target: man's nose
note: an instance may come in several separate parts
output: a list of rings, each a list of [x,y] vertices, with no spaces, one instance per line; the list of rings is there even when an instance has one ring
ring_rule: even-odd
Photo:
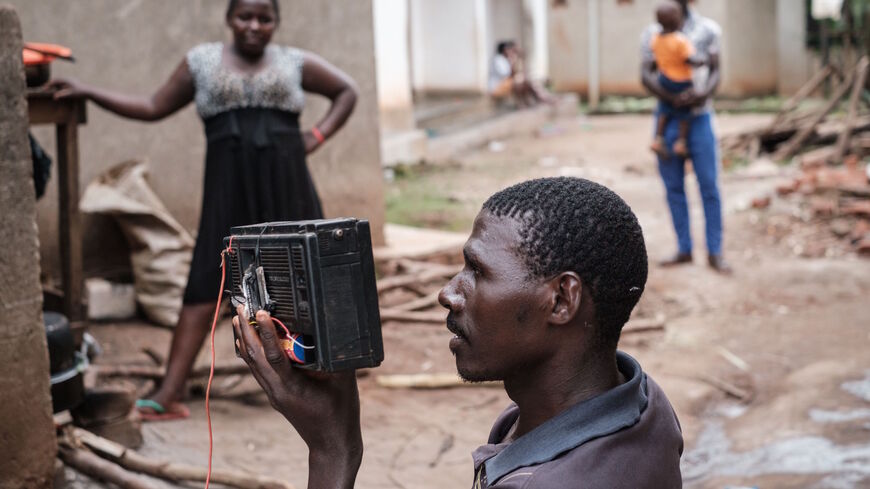
[[[453,312],[459,312],[464,306],[464,298],[459,291],[459,274],[450,280],[441,290],[438,296],[439,304]]]

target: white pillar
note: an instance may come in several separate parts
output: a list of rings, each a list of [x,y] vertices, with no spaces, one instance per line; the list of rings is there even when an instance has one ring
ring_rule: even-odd
[[[388,131],[396,131],[414,129],[408,31],[409,21],[408,0],[374,0],[373,7],[375,51],[378,99],[382,128]]]
[[[529,58],[527,66],[531,77],[536,80],[542,80],[549,77],[549,60],[547,6],[547,0],[524,0],[524,10],[529,17],[531,22],[531,49],[529,53]]]
[[[599,49],[600,39],[599,30],[600,26],[599,5],[599,0],[588,0],[588,58],[589,56],[588,65],[588,99],[589,107],[593,110],[597,108],[600,100],[600,72]]]
[[[489,59],[492,55],[489,43],[488,27],[489,23],[489,14],[487,0],[474,0],[475,32],[475,37],[476,45],[474,45],[477,81],[476,79],[477,90],[483,93],[487,93],[488,87]]]

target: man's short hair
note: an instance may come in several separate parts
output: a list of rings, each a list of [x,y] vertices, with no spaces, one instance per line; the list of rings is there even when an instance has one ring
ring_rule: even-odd
[[[524,258],[532,276],[541,278],[552,277],[567,270],[579,274],[583,284],[583,293],[589,292],[595,306],[598,346],[605,348],[615,348],[622,329],[644,290],[648,271],[648,261],[642,230],[632,210],[617,194],[602,185],[580,178],[560,177],[530,180],[507,188],[491,196],[483,205],[483,209],[495,216],[512,218],[520,222],[520,242],[518,251]]]

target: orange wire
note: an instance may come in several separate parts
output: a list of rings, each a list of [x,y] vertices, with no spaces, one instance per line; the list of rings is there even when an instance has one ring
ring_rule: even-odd
[[[215,361],[215,350],[214,343],[216,326],[219,315],[226,275],[226,253],[232,253],[232,242],[234,237],[231,236],[227,248],[221,252],[221,281],[218,298],[211,328],[210,338],[211,354],[211,359],[209,376],[207,384],[205,404],[207,420],[209,441],[208,462],[207,476],[205,483],[205,489],[209,489],[210,480],[212,469],[213,447],[213,440],[212,425],[210,415],[210,391],[214,375]]]
[[[288,338],[292,336],[292,334],[284,323],[279,320],[278,318],[272,317],[272,321],[280,325],[283,329],[288,337]]]
[[[289,340],[294,343],[298,343],[299,334],[292,334],[289,330],[285,324],[278,319],[274,317],[270,318],[282,327],[286,334]],[[289,353],[291,359],[296,362],[301,364],[305,363],[302,359],[298,358],[291,346]]]

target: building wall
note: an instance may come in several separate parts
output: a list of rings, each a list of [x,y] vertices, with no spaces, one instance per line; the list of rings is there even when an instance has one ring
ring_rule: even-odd
[[[792,0],[776,0],[777,17],[778,85],[778,92],[783,95],[792,95],[811,77],[814,67],[814,57],[806,48],[805,36],[807,19],[803,3]]]
[[[78,61],[74,64],[54,62],[54,73],[130,93],[149,94],[164,82],[189,49],[201,42],[230,40],[224,20],[226,2],[203,0],[174,1],[170,0],[80,0],[76,2],[34,2],[30,0],[10,0],[20,14],[25,40],[53,42],[71,46]],[[371,219],[376,241],[382,241],[383,199],[371,1],[311,2],[300,0],[281,0],[282,22],[274,41],[315,51],[354,77],[361,92],[354,115],[338,135],[308,160],[328,216],[351,215]],[[193,232],[197,226],[200,210],[205,143],[202,125],[192,105],[158,123],[141,123],[120,118],[89,104],[88,123],[80,129],[81,172],[80,181],[82,188],[102,171],[129,158],[149,158],[152,186],[178,220]],[[38,204],[38,220],[45,271],[55,275],[57,268],[57,203],[56,174],[53,174],[47,194]],[[118,257],[105,249],[124,244],[120,236],[98,219],[86,219],[86,269],[93,270]],[[305,128],[316,122],[327,109],[327,101],[311,95],[302,121]],[[53,131],[42,126],[33,132],[52,154],[54,150]]]
[[[788,41],[779,40],[777,25],[783,24],[776,0],[697,0],[696,7],[702,14],[718,22],[723,30],[722,61],[723,82],[719,93],[728,96],[743,96],[775,93],[780,86],[782,76],[794,76],[795,66],[799,72],[804,69],[806,55],[802,40],[795,42],[794,35],[804,36],[802,31],[794,31]],[[639,43],[641,33],[652,21],[656,0],[637,0],[622,2],[615,0],[593,0],[599,3],[599,29],[600,89],[603,94],[643,94],[639,73],[640,60]],[[549,43],[550,73],[557,90],[587,93],[589,80],[589,35],[588,0],[561,0],[549,3]],[[779,0],[780,3],[789,2],[792,16],[803,15],[803,6],[795,0]],[[783,44],[789,44],[792,51],[785,57],[780,54]]]
[[[723,16],[716,18],[721,24],[723,31],[722,76],[722,93],[731,96],[740,96],[776,93],[778,86],[779,63],[777,37],[777,23],[776,0],[727,0],[720,8],[725,7]]]
[[[487,28],[489,40],[488,45],[490,58],[494,53],[496,45],[499,41],[511,39],[515,40],[524,51],[525,59],[525,69],[533,79],[540,80],[546,79],[549,75],[548,71],[547,28],[546,20],[547,8],[547,0],[487,0],[488,11]]]
[[[601,92],[605,94],[610,93],[637,93],[641,91],[639,65],[640,67],[640,34],[653,20],[652,12],[656,3],[648,0],[638,0],[628,3],[618,3],[614,0],[598,0],[600,5],[599,32],[602,38],[599,44],[600,74]]]
[[[21,57],[22,33],[18,17],[13,9],[0,3],[0,176],[0,226],[3,236],[0,246],[0,302],[1,313],[0,324],[0,390],[3,396],[0,411],[0,489],[22,488],[47,489],[53,486],[57,447],[49,380],[50,369],[42,311],[42,297],[39,276],[37,235],[33,225],[36,213],[35,197],[32,188],[32,166],[27,135],[28,123],[24,76]]]
[[[565,0],[561,2],[553,2],[548,13],[550,74],[556,91],[569,91],[584,93],[588,90],[588,15],[588,8],[586,0]]]
[[[411,0],[412,76],[414,90],[423,92],[450,91],[485,91],[489,56],[491,51],[488,45],[489,36],[487,32],[485,0]]]
[[[373,0],[378,96],[381,114],[381,126],[384,131],[393,131],[412,130],[414,126],[410,61],[409,0]]]
[[[526,31],[524,36],[526,53],[528,57],[527,68],[531,77],[536,80],[548,79],[550,74],[548,40],[547,5],[549,0],[524,0],[526,20],[525,27]]]
[[[530,44],[529,40],[525,39],[524,18],[524,5],[522,0],[491,0],[487,2],[488,22],[489,26],[488,31],[488,44],[490,55],[494,54],[495,47],[498,42],[503,40],[514,39],[523,49],[528,49]]]

